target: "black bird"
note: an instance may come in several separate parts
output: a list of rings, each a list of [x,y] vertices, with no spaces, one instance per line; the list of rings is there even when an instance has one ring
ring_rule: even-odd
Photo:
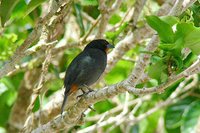
[[[108,43],[106,40],[102,39],[98,39],[90,42],[79,55],[76,56],[71,63],[66,71],[64,82],[65,91],[64,94],[64,98],[61,109],[61,114],[62,116],[67,99],[68,96],[72,93],[76,91],[82,87],[89,86],[96,82],[104,71],[106,67],[107,61],[107,52],[110,48],[114,48],[114,46]]]

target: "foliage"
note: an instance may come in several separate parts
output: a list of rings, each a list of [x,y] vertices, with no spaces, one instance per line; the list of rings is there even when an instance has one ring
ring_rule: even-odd
[[[200,3],[196,2],[193,6],[178,17],[170,16],[165,16],[159,17],[155,15],[146,16],[147,13],[152,11],[158,8],[157,2],[153,0],[149,2],[150,6],[144,10],[136,27],[140,30],[146,23],[156,32],[160,39],[159,46],[155,52],[145,51],[144,49],[149,41],[149,38],[138,41],[134,48],[127,52],[123,57],[128,57],[135,61],[121,59],[111,71],[105,76],[103,82],[98,84],[98,88],[108,85],[117,83],[127,78],[130,74],[135,65],[135,62],[140,54],[151,54],[150,62],[145,71],[149,75],[148,79],[136,86],[137,88],[148,87],[154,87],[162,84],[168,81],[169,77],[180,73],[189,67],[197,58],[200,53]],[[0,6],[0,17],[1,21],[0,34],[0,68],[12,57],[17,48],[22,44],[38,22],[45,11],[45,5],[50,1],[44,0],[2,0]],[[130,131],[137,133],[153,133],[157,131],[161,120],[163,120],[163,131],[170,133],[191,133],[195,131],[200,118],[200,102],[198,98],[200,94],[199,77],[198,82],[193,91],[194,96],[190,95],[182,99],[178,99],[175,103],[159,109],[155,112],[130,127]],[[11,110],[17,98],[18,92],[22,83],[27,82],[25,76],[29,72],[35,69],[39,69],[37,76],[39,77],[43,61],[36,62],[36,65],[32,62],[34,59],[38,60],[45,51],[40,51],[22,59],[19,65],[29,64],[26,67],[18,70],[12,74],[0,79],[0,132],[6,130]],[[68,43],[74,42],[78,42],[81,37],[84,37],[94,23],[88,21],[82,13],[86,13],[92,19],[96,20],[100,14],[98,0],[75,0],[70,11],[70,20],[66,19],[65,27],[66,33],[61,34],[62,39],[67,39]],[[77,54],[81,51],[82,47],[63,50],[52,57],[52,61],[49,66],[48,71],[50,78],[43,86],[48,89],[44,96],[44,100],[43,105],[40,105],[39,98],[36,100],[33,111],[34,112],[38,111],[40,107],[45,105],[57,91],[61,89],[63,85],[63,81],[62,77],[67,67]],[[134,3],[134,1],[128,0],[122,2],[121,8],[109,17],[108,26],[105,32],[105,38],[115,45],[124,38],[132,31],[131,26],[132,20],[123,19],[128,10]],[[143,103],[135,113],[134,117],[144,114],[161,102],[165,101],[174,92],[177,87],[184,79],[182,79],[167,88],[163,94],[153,94],[150,100],[141,102]],[[97,116],[102,113],[106,113],[120,105],[125,105],[126,94],[120,94],[114,98],[96,103],[93,107],[98,111],[88,113],[87,117]],[[80,130],[86,128],[99,121],[88,121],[84,125],[75,127]],[[110,132],[123,132],[124,123],[113,128]],[[104,132],[115,124],[110,124],[98,130]],[[138,96],[130,94],[129,101],[136,99]],[[96,35],[98,31],[98,25],[91,34]],[[115,117],[121,110],[110,115],[110,117]],[[127,109],[130,111],[136,106],[134,104]],[[111,5],[112,1],[107,1],[106,5]],[[185,51],[189,51],[187,55]],[[189,84],[191,80],[186,83]],[[55,38],[59,40],[61,38]]]
[[[163,18],[160,18],[156,16],[148,16],[147,18],[146,16],[147,22],[152,28],[156,30],[161,40],[160,44],[159,46],[160,50],[157,54],[152,57],[152,63],[153,63],[149,68],[149,76],[153,78],[157,79],[160,81],[166,81],[166,76],[163,77],[163,75],[170,75],[175,72],[176,73],[182,71],[182,70],[187,67],[185,65],[189,63],[190,64],[194,61],[192,60],[184,60],[185,57],[187,59],[182,53],[184,49],[189,48],[192,52],[192,56],[199,55],[200,51],[199,49],[200,45],[200,41],[198,37],[198,36],[200,32],[200,28],[194,26],[192,22],[183,22],[177,18],[172,16],[168,16]],[[154,67],[161,68],[161,70],[152,70]]]

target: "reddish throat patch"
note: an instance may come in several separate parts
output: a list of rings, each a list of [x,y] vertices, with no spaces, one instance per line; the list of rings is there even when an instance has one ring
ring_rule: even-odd
[[[70,95],[72,93],[76,92],[78,90],[78,86],[76,84],[72,84],[69,94]]]
[[[107,54],[109,50],[109,48],[106,48],[105,51]]]

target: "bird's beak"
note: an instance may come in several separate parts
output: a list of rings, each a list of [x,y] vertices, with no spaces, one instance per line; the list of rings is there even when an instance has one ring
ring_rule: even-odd
[[[114,48],[114,45],[108,44],[107,47],[109,49]]]
[[[109,49],[114,48],[114,45],[108,44],[106,50],[105,49],[106,53],[108,53]]]

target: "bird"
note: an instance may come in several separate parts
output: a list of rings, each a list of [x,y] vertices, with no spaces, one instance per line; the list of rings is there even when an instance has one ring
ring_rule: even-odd
[[[93,84],[97,81],[104,71],[106,67],[107,63],[107,54],[109,49],[114,48],[114,46],[104,39],[98,39],[91,41],[84,49],[84,50],[75,57],[69,65],[66,71],[64,81],[64,86],[65,90],[64,93],[64,97],[63,102],[61,108],[61,116],[62,116],[67,100],[68,96],[80,89],[86,86],[87,87]],[[83,93],[85,92],[82,89]]]

